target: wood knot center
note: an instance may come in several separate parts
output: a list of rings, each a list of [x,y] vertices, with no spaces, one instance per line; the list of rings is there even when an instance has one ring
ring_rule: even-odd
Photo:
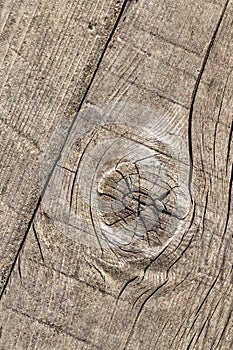
[[[146,205],[148,198],[148,193],[147,189],[143,187],[142,178],[139,167],[129,161],[124,161],[104,172],[98,184],[98,193],[100,197],[100,213],[104,222],[109,226],[119,224],[122,220],[126,223],[136,218]]]
[[[145,219],[143,223],[145,230],[148,220],[146,217],[146,212],[149,207],[152,207],[158,219],[160,213],[165,211],[165,207],[162,201],[169,193],[155,198],[149,193],[150,187],[154,186],[153,184],[149,184],[149,182],[145,175],[138,165],[129,161],[123,161],[105,171],[104,170],[99,180],[97,189],[99,197],[99,213],[104,223],[108,226],[118,226],[122,224],[131,224],[133,220],[138,219],[143,220],[143,215]]]

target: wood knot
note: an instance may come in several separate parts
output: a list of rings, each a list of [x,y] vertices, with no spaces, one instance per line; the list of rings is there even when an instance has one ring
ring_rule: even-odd
[[[166,119],[152,111],[141,107],[118,104],[101,108],[87,109],[81,113],[67,140],[54,173],[50,181],[50,185],[43,199],[43,203],[57,227],[72,239],[93,249],[99,250],[101,256],[106,260],[118,257],[131,261],[139,260],[156,256],[179,234],[183,234],[183,223],[190,210],[190,200],[188,186],[189,163],[182,140]],[[42,166],[42,178],[46,180],[55,151],[60,148],[60,142],[66,126],[61,126],[54,135]]]

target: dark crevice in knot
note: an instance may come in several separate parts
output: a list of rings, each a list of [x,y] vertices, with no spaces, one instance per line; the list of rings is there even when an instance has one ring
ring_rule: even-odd
[[[123,225],[126,227],[130,225],[135,221],[135,231],[138,227],[138,222],[140,222],[143,229],[146,233],[155,231],[156,227],[162,227],[161,220],[162,215],[177,217],[173,212],[173,207],[174,195],[173,191],[177,186],[168,188],[163,184],[162,189],[160,183],[152,183],[138,165],[132,162],[126,160],[114,166],[111,163],[111,168],[104,172],[99,180],[97,190],[99,197],[99,204],[98,208],[101,219],[107,226],[114,227],[118,227]],[[155,192],[158,187],[158,193]]]

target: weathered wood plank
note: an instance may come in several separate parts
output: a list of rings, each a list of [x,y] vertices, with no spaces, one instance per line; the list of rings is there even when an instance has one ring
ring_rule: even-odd
[[[101,1],[91,4],[84,1],[2,1],[1,8],[1,57],[0,78],[1,100],[1,175],[1,220],[4,226],[0,251],[1,261],[1,287],[5,282],[15,257],[26,231],[34,210],[37,206],[40,194],[39,177],[40,162],[49,137],[54,129],[61,121],[70,120],[78,107],[85,93],[121,8],[121,2]]]
[[[99,257],[99,250],[79,243],[57,229],[57,225],[46,214],[46,203],[42,204],[39,208],[2,300],[2,348],[51,349],[115,349],[231,349],[232,343],[232,191],[232,76],[230,40],[232,36],[231,22],[233,7],[231,2],[203,2],[181,1],[175,4],[170,0],[163,3],[152,1],[130,2],[108,47],[89,92],[84,102],[84,107],[121,102],[132,103],[166,113],[166,117],[185,139],[193,162],[192,181],[191,186],[194,209],[189,228],[166,248],[163,253],[150,262],[146,259],[138,263],[128,262],[124,265],[117,265],[117,261],[110,262]],[[63,170],[67,177],[66,189],[70,195],[76,169]],[[67,160],[69,165],[75,165],[72,160]],[[174,113],[179,106],[179,114]],[[85,141],[80,150],[85,148]]]

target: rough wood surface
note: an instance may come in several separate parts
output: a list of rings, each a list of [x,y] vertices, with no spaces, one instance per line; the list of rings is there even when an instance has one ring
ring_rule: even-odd
[[[2,237],[0,248],[1,284],[0,349],[167,349],[180,350],[201,349],[230,350],[233,346],[232,297],[232,206],[233,156],[232,143],[233,121],[232,27],[233,1],[169,0],[108,1],[99,0],[94,3],[81,1],[15,1],[1,1],[1,174],[1,203]],[[143,224],[140,229],[134,229],[138,235],[136,243],[122,253],[119,244],[102,245],[108,240],[99,239],[97,221],[99,215],[104,224],[113,227],[112,232],[122,233],[123,228],[130,232],[137,216]],[[159,152],[159,159],[166,167],[170,186],[159,180],[157,203],[152,205],[161,215],[157,227],[153,228],[153,214],[145,214],[156,194],[147,183],[152,181],[156,167],[149,157],[151,151]],[[189,165],[179,159],[175,166],[164,144],[156,139],[165,124],[164,119],[171,127],[167,131],[171,144],[178,133],[189,156]],[[111,140],[116,140],[116,146],[99,173],[98,197],[84,198],[97,167],[96,161]],[[186,176],[190,198],[184,198],[184,194],[172,183],[177,163]],[[94,227],[97,232],[95,244],[85,241],[86,225],[82,226],[83,237],[76,239],[77,225],[84,221]],[[149,127],[153,137],[144,134],[143,127],[150,115],[149,110],[165,118],[159,119],[161,130],[150,120]],[[131,163],[130,152],[139,159],[147,155],[144,172]],[[182,198],[189,213],[180,217],[183,207],[178,204],[172,216],[168,213],[176,201]],[[129,188],[131,207],[126,206],[124,194],[128,181],[133,185]],[[182,223],[169,237],[164,227],[175,227],[177,220]],[[64,221],[66,201],[68,205],[69,223]],[[104,118],[114,125],[101,125]],[[123,149],[128,158],[121,163]],[[53,193],[55,200],[62,199],[62,205],[53,201]],[[136,152],[130,142],[137,142]],[[100,201],[100,207],[96,207],[94,200]],[[76,148],[71,147],[74,140]],[[144,230],[147,236],[142,238]]]
[[[4,232],[0,250],[1,254],[2,284],[4,284],[14,259],[25,233],[28,229],[32,214],[38,204],[40,194],[39,181],[39,169],[44,149],[51,133],[62,120],[71,120],[81,101],[84,96],[113,27],[120,9],[120,4],[107,1],[102,1],[92,4],[81,1],[31,1],[23,1],[3,1],[1,13],[2,17],[1,46],[1,137],[2,165],[1,178],[2,192],[1,213]]]

